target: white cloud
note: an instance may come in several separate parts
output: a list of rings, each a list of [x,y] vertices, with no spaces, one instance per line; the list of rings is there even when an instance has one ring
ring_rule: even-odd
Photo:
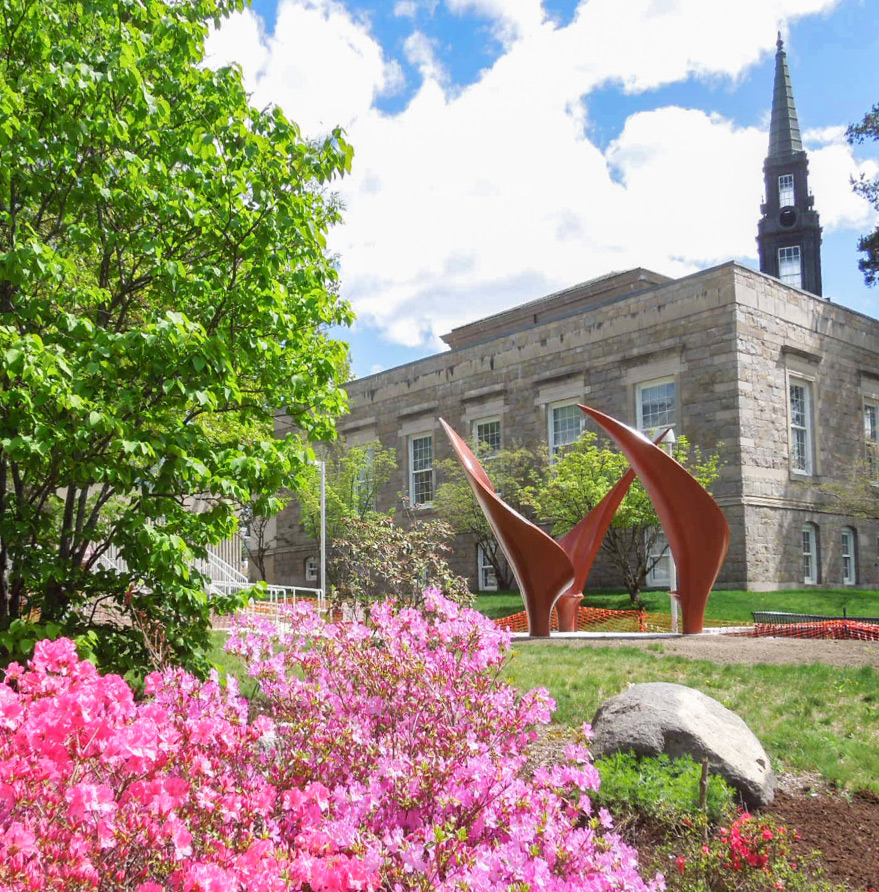
[[[809,153],[810,173],[809,180],[824,231],[829,233],[837,229],[867,230],[877,223],[877,213],[867,202],[852,191],[850,184],[851,178],[858,179],[862,173],[872,180],[879,174],[879,166],[873,161],[858,162],[847,145],[838,144],[827,146]]]
[[[280,0],[274,32],[270,36],[259,31],[259,44],[254,43],[253,13],[249,10],[234,14],[208,41],[209,60],[234,58],[244,66],[248,88],[252,90],[254,104],[278,103],[310,135],[326,134],[337,125],[350,126],[369,111],[376,97],[394,92],[402,83],[402,73],[398,62],[385,60],[382,48],[370,35],[367,24],[356,20],[343,4],[334,0]],[[240,51],[235,48],[239,40],[243,44]]]
[[[393,10],[394,15],[398,17],[406,17],[413,18],[416,16],[418,9],[418,4],[413,0],[398,0],[400,1],[395,3]]]
[[[809,147],[813,147],[817,145],[842,144],[846,141],[845,139],[846,127],[842,125],[819,128],[815,128],[807,130],[802,134],[804,143]]]
[[[404,52],[407,60],[418,68],[423,78],[443,82],[447,81],[448,77],[447,73],[436,57],[436,42],[420,31],[414,31],[404,42]]]
[[[354,174],[342,183],[346,224],[332,234],[332,248],[341,254],[343,290],[364,324],[376,326],[385,337],[403,344],[438,346],[438,335],[469,320],[614,269],[642,265],[673,275],[733,256],[752,256],[762,189],[762,161],[769,140],[765,128],[745,128],[702,110],[665,107],[633,115],[604,154],[586,136],[590,91],[611,81],[635,92],[690,78],[735,78],[773,49],[776,25],[835,5],[833,0],[627,0],[623,16],[619,0],[582,1],[569,25],[560,27],[545,18],[540,0],[445,0],[452,12],[483,16],[510,39],[503,53],[474,83],[462,88],[449,84],[430,34],[415,30],[402,49],[423,79],[404,109],[392,115],[376,110],[374,98],[400,85],[400,68],[363,22],[334,0],[282,0],[274,34],[262,34],[252,13],[242,13],[212,38],[212,50],[239,58],[260,102],[276,101],[312,136],[342,123],[355,147]],[[806,136],[818,147],[810,152],[814,190],[825,227],[862,226],[867,205],[851,194],[847,179],[858,167],[836,129]]]
[[[485,17],[495,22],[497,35],[505,44],[534,32],[543,22],[545,18],[542,0],[446,0],[446,5],[453,13],[460,14],[471,12]]]
[[[638,246],[654,242],[662,254],[702,266],[734,256],[750,256],[755,253],[754,240],[763,187],[761,170],[767,142],[765,132],[752,128],[736,128],[730,121],[697,110],[668,107],[629,116],[621,136],[610,145],[605,156],[621,177],[626,189],[621,199],[622,228],[614,237],[622,239],[627,231]]]
[[[255,89],[269,56],[264,29],[264,21],[249,8],[230,17],[219,30],[212,30],[206,44],[206,60],[207,65],[217,68],[236,62],[242,67],[246,87],[251,93]]]

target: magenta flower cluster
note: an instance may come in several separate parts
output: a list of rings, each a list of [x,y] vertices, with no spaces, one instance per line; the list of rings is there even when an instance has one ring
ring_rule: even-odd
[[[13,664],[0,687],[0,892],[104,890],[131,892],[275,892],[279,890],[461,890],[509,892],[556,890],[655,892],[664,888],[660,878],[646,883],[638,873],[637,854],[619,839],[606,812],[593,813],[589,795],[599,781],[584,746],[570,746],[565,765],[527,771],[526,752],[536,724],[548,722],[553,704],[542,690],[521,696],[500,679],[509,637],[480,616],[428,592],[424,611],[376,606],[368,624],[327,624],[306,605],[293,609],[282,633],[272,623],[239,621],[229,647],[245,659],[264,696],[262,715],[251,720],[234,684],[202,683],[180,670],[149,676],[144,700],[137,703],[121,678],[101,675],[66,640],[39,643],[28,669]]]

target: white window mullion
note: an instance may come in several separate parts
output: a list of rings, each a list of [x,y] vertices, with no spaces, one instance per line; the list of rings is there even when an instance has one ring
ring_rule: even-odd
[[[879,482],[879,404],[872,401],[864,401],[864,429],[866,460],[872,482]]]
[[[548,429],[550,458],[554,457],[559,450],[575,442],[582,431],[584,416],[576,402],[548,406]]]
[[[432,506],[434,494],[433,465],[432,435],[426,434],[419,436],[412,436],[409,440],[409,463],[410,471],[409,490],[411,505]]]
[[[636,386],[636,404],[637,428],[643,432],[656,431],[669,427],[674,428],[676,424],[676,390],[675,381],[672,377],[642,383]]]
[[[789,384],[790,438],[790,457],[791,467],[794,473],[811,476],[814,472],[814,454],[812,412],[812,399],[811,386],[809,382],[791,378]]]
[[[783,283],[791,285],[798,288],[802,288],[802,272],[800,246],[790,246],[778,248],[778,277]]]
[[[854,530],[848,528],[843,530],[841,536],[843,575],[843,584],[848,585],[854,585],[856,581],[856,564],[855,539]]]
[[[502,437],[501,422],[499,418],[487,418],[474,421],[472,427],[472,436],[480,456],[490,457],[500,451],[502,444]]]
[[[817,563],[815,530],[813,524],[806,524],[802,530],[802,541],[803,581],[807,584],[817,584]]]
[[[779,187],[779,206],[782,208],[795,205],[794,178],[792,174],[785,174],[778,177]]]
[[[477,567],[478,573],[479,591],[497,591],[498,586],[495,572],[486,552],[481,546],[477,546]]]

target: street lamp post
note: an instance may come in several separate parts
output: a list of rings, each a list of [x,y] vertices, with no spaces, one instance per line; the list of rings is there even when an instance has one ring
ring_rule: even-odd
[[[326,461],[322,459],[315,459],[308,462],[314,466],[319,466],[320,470],[320,584],[318,602],[319,610],[324,608],[326,596]]]
[[[320,576],[321,594],[319,606],[325,605],[326,601],[326,486],[326,460],[320,460],[321,479],[320,482],[320,553],[321,557]]]

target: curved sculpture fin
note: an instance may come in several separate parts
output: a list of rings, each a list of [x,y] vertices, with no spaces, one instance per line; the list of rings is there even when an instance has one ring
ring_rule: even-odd
[[[505,503],[496,493],[482,466],[464,441],[441,417],[440,422],[464,470],[468,481],[517,580],[528,614],[530,635],[549,636],[551,614],[556,601],[569,588],[574,579],[574,570],[570,559],[563,549],[552,538]]]
[[[701,632],[704,624],[704,611],[708,596],[726,556],[729,543],[729,527],[725,517],[710,494],[675,460],[637,431],[594,409],[581,405],[581,409],[595,421],[618,445],[647,491],[667,537],[678,575],[678,596],[682,607],[683,629],[685,634]]]

